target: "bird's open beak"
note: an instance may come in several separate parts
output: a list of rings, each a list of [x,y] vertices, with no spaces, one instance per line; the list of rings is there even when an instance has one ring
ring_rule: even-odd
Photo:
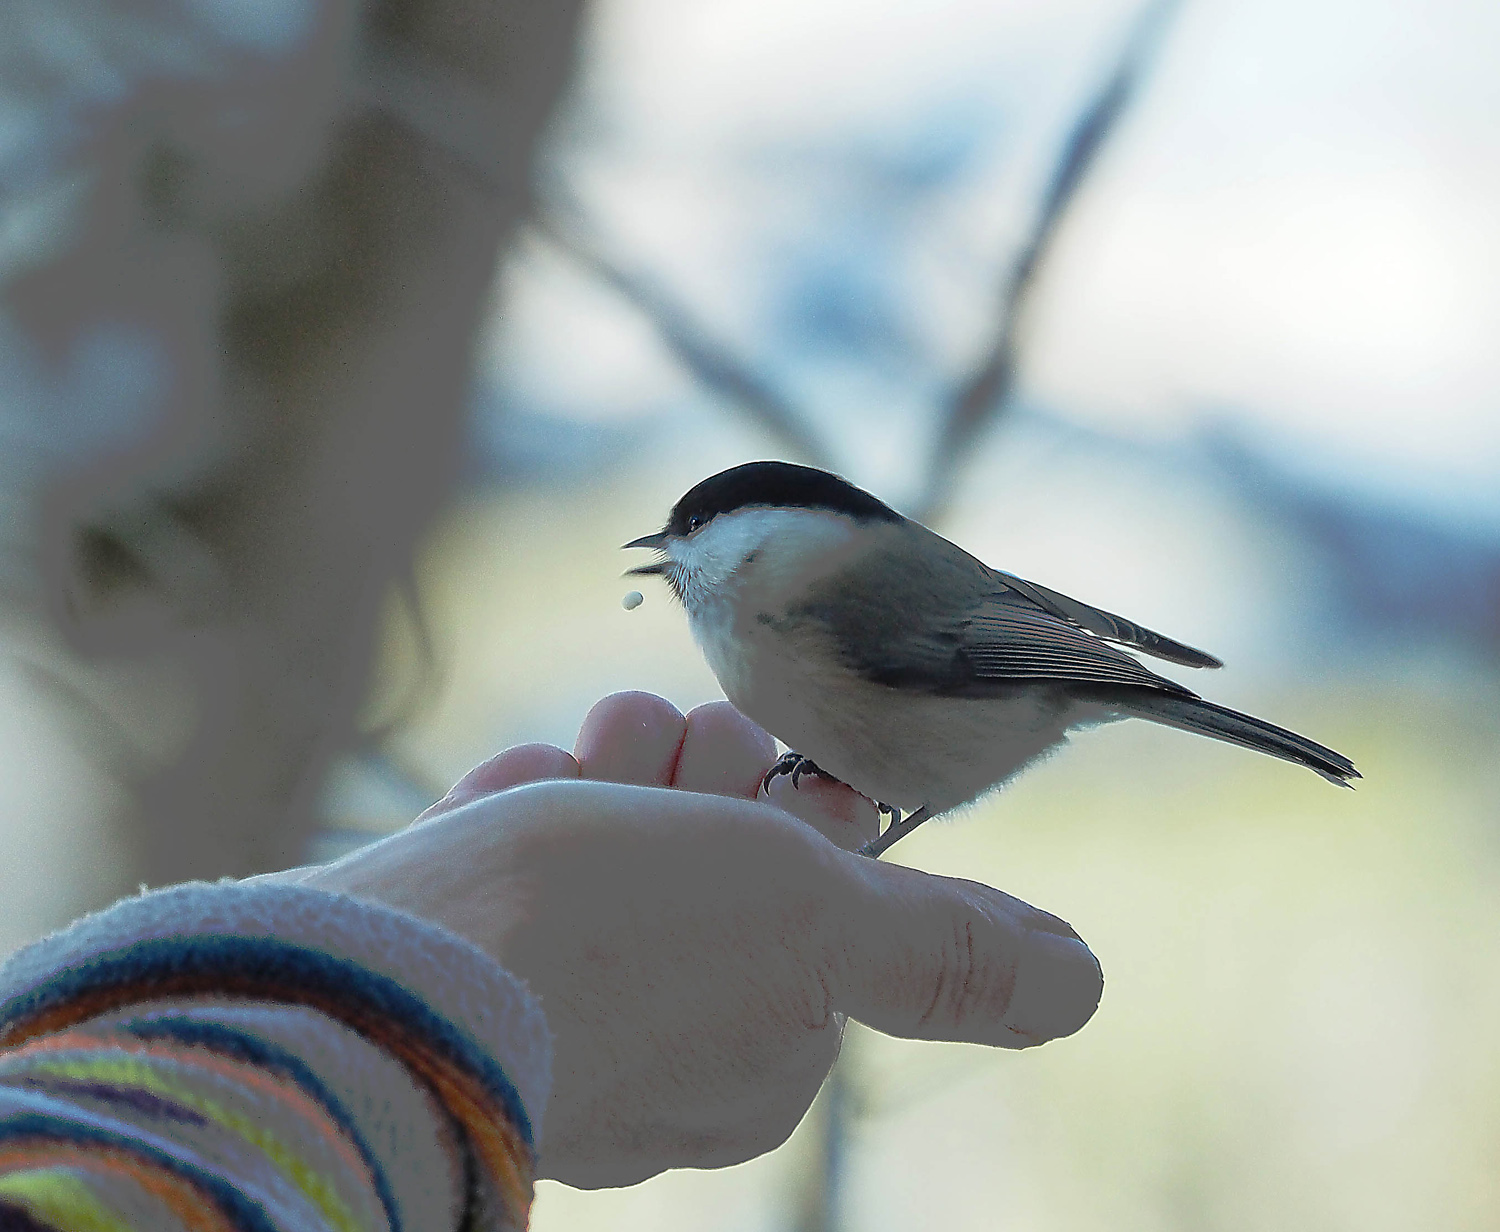
[[[667,536],[665,531],[660,531],[636,539],[622,546],[622,550],[645,548],[663,551]]]
[[[666,533],[663,531],[643,536],[622,546],[622,550],[644,548],[659,551],[665,551]],[[627,570],[625,576],[658,575],[665,574],[671,562],[665,560],[650,563]]]

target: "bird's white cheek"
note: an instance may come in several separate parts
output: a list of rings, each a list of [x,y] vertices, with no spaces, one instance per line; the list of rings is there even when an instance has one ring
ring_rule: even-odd
[[[731,558],[709,546],[685,545],[677,555],[677,560],[685,575],[691,578],[696,591],[705,597],[720,591],[731,582],[732,577],[742,558],[738,556]]]

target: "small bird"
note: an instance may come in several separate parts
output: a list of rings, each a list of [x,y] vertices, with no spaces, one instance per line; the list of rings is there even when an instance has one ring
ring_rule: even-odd
[[[994,568],[835,474],[786,462],[760,461],[734,467],[698,483],[678,501],[663,529],[624,546],[657,550],[663,559],[627,571],[628,575],[662,575],[686,610],[692,633],[731,704],[791,748],[768,775],[818,773],[841,781],[873,800],[893,821],[863,852],[877,857],[927,819],[972,801],[1063,742],[1072,730],[1133,716],[1229,742],[1302,765],[1339,786],[1360,777],[1351,760],[1292,731],[1213,703],[1149,669],[1120,646],[1190,668],[1218,668],[1221,660],[1134,623]]]

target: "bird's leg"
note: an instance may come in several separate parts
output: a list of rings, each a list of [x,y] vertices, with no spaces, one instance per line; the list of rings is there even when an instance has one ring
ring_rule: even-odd
[[[806,774],[813,774],[834,782],[839,781],[816,765],[811,759],[791,750],[782,755],[767,772],[762,781],[762,790],[769,794],[769,786],[774,778],[785,775],[790,776],[793,788],[797,787],[802,776]]]
[[[884,833],[860,849],[859,853],[876,859],[898,841],[908,835],[929,818],[928,809],[924,805],[901,820],[896,810],[892,810],[893,820]]]

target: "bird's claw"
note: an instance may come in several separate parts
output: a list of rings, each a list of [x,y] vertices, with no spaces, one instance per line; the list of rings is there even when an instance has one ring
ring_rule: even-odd
[[[833,782],[839,781],[816,765],[811,759],[797,753],[789,751],[781,756],[767,772],[762,781],[762,790],[769,794],[769,788],[773,779],[780,776],[789,776],[794,790],[798,787],[800,778],[809,773]]]
[[[927,810],[920,809],[904,818],[900,807],[873,800],[880,815],[888,816],[891,820],[885,832],[860,849],[860,853],[878,858],[883,851],[925,819]],[[815,764],[809,757],[790,751],[779,757],[763,778],[761,788],[768,795],[771,782],[778,776],[789,776],[795,790],[802,775],[811,774],[836,783],[841,781]]]

